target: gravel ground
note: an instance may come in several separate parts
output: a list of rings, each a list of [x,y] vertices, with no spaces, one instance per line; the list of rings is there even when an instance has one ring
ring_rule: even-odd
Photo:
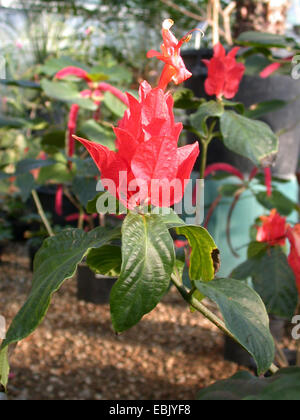
[[[139,324],[127,332],[117,336],[112,330],[108,305],[95,305],[76,300],[76,281],[68,280],[54,298],[47,316],[36,332],[19,344],[11,356],[11,365],[12,377],[9,383],[9,398],[13,400],[71,400],[84,399],[136,400],[168,399],[181,400],[194,399],[198,390],[218,380],[229,377],[240,369],[236,364],[223,361],[223,336],[211,323],[197,313],[191,314],[188,308],[176,291],[171,290],[153,312],[144,317]],[[26,248],[23,244],[12,244],[5,249],[0,268],[0,312],[10,322],[24,301],[30,289],[32,276],[28,268],[29,264]]]

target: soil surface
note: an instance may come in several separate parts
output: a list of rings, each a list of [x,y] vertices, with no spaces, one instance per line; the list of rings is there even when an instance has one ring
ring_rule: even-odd
[[[78,300],[76,296],[76,283],[75,279],[67,281],[53,299],[48,313],[44,321],[32,335],[18,344],[10,358],[11,366],[11,377],[8,388],[10,400],[79,400],[106,400],[133,399],[142,400],[163,399],[186,400],[195,398],[198,391],[216,381],[234,375],[240,368],[235,364],[223,360],[223,334],[200,314],[191,312],[176,290],[171,289],[160,304],[136,326],[127,332],[116,336],[112,329],[108,304],[96,305]],[[0,265],[0,313],[10,322],[24,302],[31,288],[32,274],[29,269],[29,261],[26,246],[22,244],[10,244],[4,251]]]

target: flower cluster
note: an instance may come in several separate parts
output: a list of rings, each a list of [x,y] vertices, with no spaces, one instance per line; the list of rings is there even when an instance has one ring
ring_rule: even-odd
[[[178,202],[182,199],[186,182],[189,178],[199,152],[199,147],[197,141],[193,144],[178,148],[177,144],[182,128],[182,123],[175,123],[173,111],[173,99],[170,93],[164,91],[170,82],[181,83],[192,75],[185,67],[180,54],[180,47],[187,37],[178,42],[170,30],[172,23],[169,19],[163,22],[163,36],[162,55],[151,51],[148,56],[155,56],[166,63],[161,76],[158,87],[153,88],[145,81],[140,84],[139,95],[139,100],[127,93],[129,106],[119,124],[115,129],[117,153],[104,146],[75,136],[88,150],[100,171],[102,179],[113,181],[116,188],[114,194],[127,208],[132,209],[137,206],[148,205],[167,207]],[[169,195],[164,196],[163,190],[166,185],[173,187],[169,190]],[[120,178],[121,173],[126,175],[126,180]],[[153,184],[157,187],[154,194]],[[82,77],[87,78],[83,73]]]
[[[207,94],[211,96],[215,95],[220,100],[223,96],[227,99],[231,99],[238,93],[239,86],[245,71],[245,67],[243,64],[236,61],[236,55],[240,47],[233,48],[227,55],[224,47],[219,43],[214,48],[214,57],[210,60],[203,60],[208,69],[208,76],[205,82],[205,90]]]

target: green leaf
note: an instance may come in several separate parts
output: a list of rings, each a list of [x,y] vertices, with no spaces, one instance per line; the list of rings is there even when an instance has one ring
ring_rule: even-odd
[[[286,196],[279,191],[278,190],[274,190],[273,189],[271,197],[270,195],[269,197],[265,191],[258,192],[255,196],[258,202],[263,206],[269,210],[276,208],[281,215],[287,216],[291,214],[296,208],[297,204],[292,201]]]
[[[297,307],[298,297],[294,274],[288,263],[287,257],[286,256],[280,247],[272,247],[260,260],[256,260],[257,264],[253,276],[253,283],[254,287],[265,303],[268,313],[287,319],[291,319],[295,313]]]
[[[213,100],[208,102],[204,103],[198,108],[197,112],[191,115],[190,120],[193,127],[199,132],[201,136],[206,137],[207,135],[207,129],[206,122],[208,118],[213,117],[221,117],[224,111],[224,108],[222,104]]]
[[[259,378],[255,377],[248,372],[239,372],[231,378],[223,381],[218,382],[205,389],[202,390],[198,393],[197,400],[205,401],[214,400],[257,400],[280,401],[296,401],[300,400],[300,367],[294,367],[282,369],[274,375],[268,378]]]
[[[37,83],[32,81],[24,80],[16,80],[4,79],[0,79],[0,84],[2,84],[8,86],[14,86],[22,88],[27,88],[40,90],[41,88],[40,84]]]
[[[52,182],[61,183],[70,182],[73,178],[73,174],[68,170],[67,165],[67,160],[65,156],[61,153],[56,153],[53,157],[57,163],[42,167],[39,173],[38,180],[36,181],[40,184],[43,184],[51,180]]]
[[[34,267],[33,284],[31,292],[27,300],[14,319],[1,346],[0,359],[4,357],[8,345],[20,341],[32,333],[42,321],[48,309],[53,294],[61,287],[65,280],[73,277],[76,271],[77,266],[91,248],[100,247],[116,238],[120,235],[119,229],[109,230],[102,227],[99,227],[88,233],[78,229],[68,229],[44,241],[43,245],[36,255],[34,262]],[[1,383],[5,385],[5,378],[1,376]]]
[[[27,173],[17,177],[16,182],[17,187],[20,189],[21,197],[22,201],[25,203],[28,199],[31,193],[35,186],[35,180],[32,174],[31,173]]]
[[[122,265],[120,277],[113,287],[110,298],[111,314],[114,329],[118,332],[124,331],[135,325],[144,315],[154,309],[168,289],[175,262],[175,255],[173,241],[164,223],[158,215],[145,216],[131,213],[126,218],[122,227]]]
[[[173,209],[169,208],[168,209],[168,213],[165,213],[161,215],[161,218],[168,228],[169,229],[170,229],[181,226],[185,226],[185,222],[177,215]]]
[[[201,101],[197,98],[195,98],[193,91],[189,89],[185,88],[184,89],[180,89],[176,90],[173,96],[174,102],[174,106],[175,108],[184,109],[193,109],[198,108],[198,107],[201,103]]]
[[[58,152],[59,150],[63,150],[65,146],[66,133],[62,130],[52,130],[54,131],[47,132],[42,138],[41,144],[42,148],[46,153],[50,154],[54,154]]]
[[[245,113],[245,105],[243,103],[239,102],[231,101],[232,100],[227,100],[223,98],[222,100],[222,104],[223,104],[225,108],[234,108],[238,113],[243,114]]]
[[[273,362],[275,354],[275,348],[273,339],[269,329],[269,318],[264,305],[261,299],[255,291],[245,284],[236,280],[228,278],[224,279],[218,279],[207,283],[203,282],[194,282],[198,290],[213,301],[218,305],[224,319],[227,329],[232,333],[235,338],[253,357],[257,364],[259,374],[266,372]]]
[[[245,116],[249,118],[256,119],[257,119],[265,115],[270,112],[273,112],[277,110],[281,109],[287,105],[287,102],[282,100],[269,100],[271,101],[266,101],[252,105],[249,110],[246,111]]]
[[[198,226],[183,226],[181,227],[177,227],[176,230],[177,234],[183,235],[187,238],[190,245],[192,249],[190,260],[190,267],[189,272],[191,280],[202,280],[208,282],[214,278],[216,269],[215,265],[217,261],[214,261],[214,255],[216,255],[217,247],[214,241],[210,235],[207,230],[202,227]]]
[[[263,247],[259,248],[258,243],[254,242],[249,253],[253,255],[253,258],[250,258],[235,269],[231,275],[234,278],[244,280],[250,277],[252,278],[253,285],[256,291],[262,298],[269,314],[275,315],[287,319],[291,319],[295,313],[297,305],[297,292],[294,274],[290,267],[286,256],[280,247],[273,247],[269,248]]]
[[[98,82],[105,81],[109,79],[109,76],[103,73],[99,72],[97,73],[88,73],[89,78],[94,82]]]
[[[107,65],[98,65],[94,67],[91,71],[92,74],[102,73],[102,74],[107,76],[108,79],[112,82],[122,83],[122,82],[126,85],[127,85],[131,84],[132,80],[132,73],[125,67],[119,64],[119,65],[112,66],[108,67]]]
[[[246,262],[241,263],[238,267],[235,268],[231,274],[231,277],[238,280],[246,280],[251,277],[256,271],[257,264],[257,260],[254,258],[250,258],[245,261]]]
[[[52,166],[55,162],[55,161],[51,159],[44,160],[40,159],[23,159],[17,163],[16,168],[15,175],[17,176],[26,174],[33,170],[38,169],[45,167]]]
[[[119,246],[111,245],[105,245],[99,248],[90,250],[87,256],[86,262],[89,267],[95,272],[102,275],[116,277],[120,275],[122,260],[121,248]]]
[[[120,118],[123,117],[124,113],[127,108],[128,107],[110,92],[105,92],[103,100],[103,102],[108,109],[115,115]]]
[[[76,176],[81,177],[92,177],[94,178],[99,177],[99,170],[91,157],[84,159],[78,157],[75,157],[71,158],[71,161],[75,163],[76,167]]]
[[[268,125],[260,121],[252,120],[236,113],[232,111],[225,111],[221,117],[221,130],[223,137],[225,146],[229,149],[251,160],[256,166],[269,167],[274,161],[278,151],[278,138],[272,131]]]
[[[103,204],[107,207],[109,203],[108,200],[108,195],[112,200],[114,209],[114,213],[112,211],[108,211],[104,214],[115,214],[118,215],[127,214],[128,211],[124,205],[116,198],[112,196],[106,191],[99,192],[92,200],[88,201],[88,202],[86,206],[87,213],[92,214],[99,213],[97,207],[97,203],[99,198],[105,194],[106,196],[105,203]]]
[[[248,31],[241,33],[237,39],[237,41],[241,44],[251,45],[262,46],[260,45],[266,46],[269,48],[286,48],[286,37],[282,35],[267,33],[252,31]]]
[[[96,192],[97,180],[96,180],[92,178],[80,177],[76,176],[73,181],[72,185],[72,189],[75,194],[78,198],[81,204],[85,207],[88,203],[88,202],[94,198]]]
[[[20,129],[26,127],[30,128],[30,123],[26,120],[21,118],[17,118],[5,117],[1,116],[3,117],[0,117],[0,127],[5,127],[9,128]]]
[[[82,132],[84,137],[101,144],[107,147],[112,150],[115,150],[115,135],[112,129],[104,126],[98,123],[94,120],[88,120],[80,127],[80,131]]]
[[[74,104],[78,104],[82,108],[95,111],[97,107],[92,100],[86,98],[82,98],[79,91],[70,83],[66,82],[54,82],[44,79],[41,81],[41,85],[45,93],[50,97],[63,102]]]
[[[242,184],[224,184],[219,187],[219,192],[222,196],[227,197],[234,197],[238,190],[239,192],[240,188],[241,190]]]
[[[254,241],[249,244],[248,251],[248,258],[260,257],[261,256],[266,253],[266,252],[268,248],[268,244],[265,242],[260,242]]]
[[[48,76],[53,76],[59,71],[66,67],[73,66],[78,67],[84,70],[89,71],[89,68],[85,65],[66,56],[62,56],[62,57],[50,59],[46,61],[44,65],[40,67],[40,73],[42,73]]]
[[[94,198],[89,201],[88,202],[86,206],[86,210],[88,214],[94,214],[98,213],[97,208],[97,202],[100,197],[105,193],[103,192],[99,192]]]

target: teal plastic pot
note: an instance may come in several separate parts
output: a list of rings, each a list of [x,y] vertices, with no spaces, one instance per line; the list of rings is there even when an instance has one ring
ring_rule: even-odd
[[[239,256],[234,256],[228,244],[226,234],[227,218],[233,198],[223,198],[213,214],[208,225],[208,229],[215,241],[221,253],[221,268],[217,277],[228,277],[235,267],[247,259],[247,245],[250,241],[250,228],[258,217],[269,212],[269,211],[259,204],[251,192],[248,191],[243,193],[233,212],[230,229],[232,246]],[[224,180],[209,180],[205,181],[205,204],[206,208],[215,200],[218,195],[218,190],[221,185],[229,183],[232,184],[240,182],[235,177],[231,177]],[[277,189],[293,201],[298,202],[298,197],[299,189],[296,177],[292,177],[287,183],[275,183]],[[296,211],[288,217],[288,221],[292,223],[297,223],[298,219],[298,214]],[[251,186],[257,191],[262,188],[254,179]]]

